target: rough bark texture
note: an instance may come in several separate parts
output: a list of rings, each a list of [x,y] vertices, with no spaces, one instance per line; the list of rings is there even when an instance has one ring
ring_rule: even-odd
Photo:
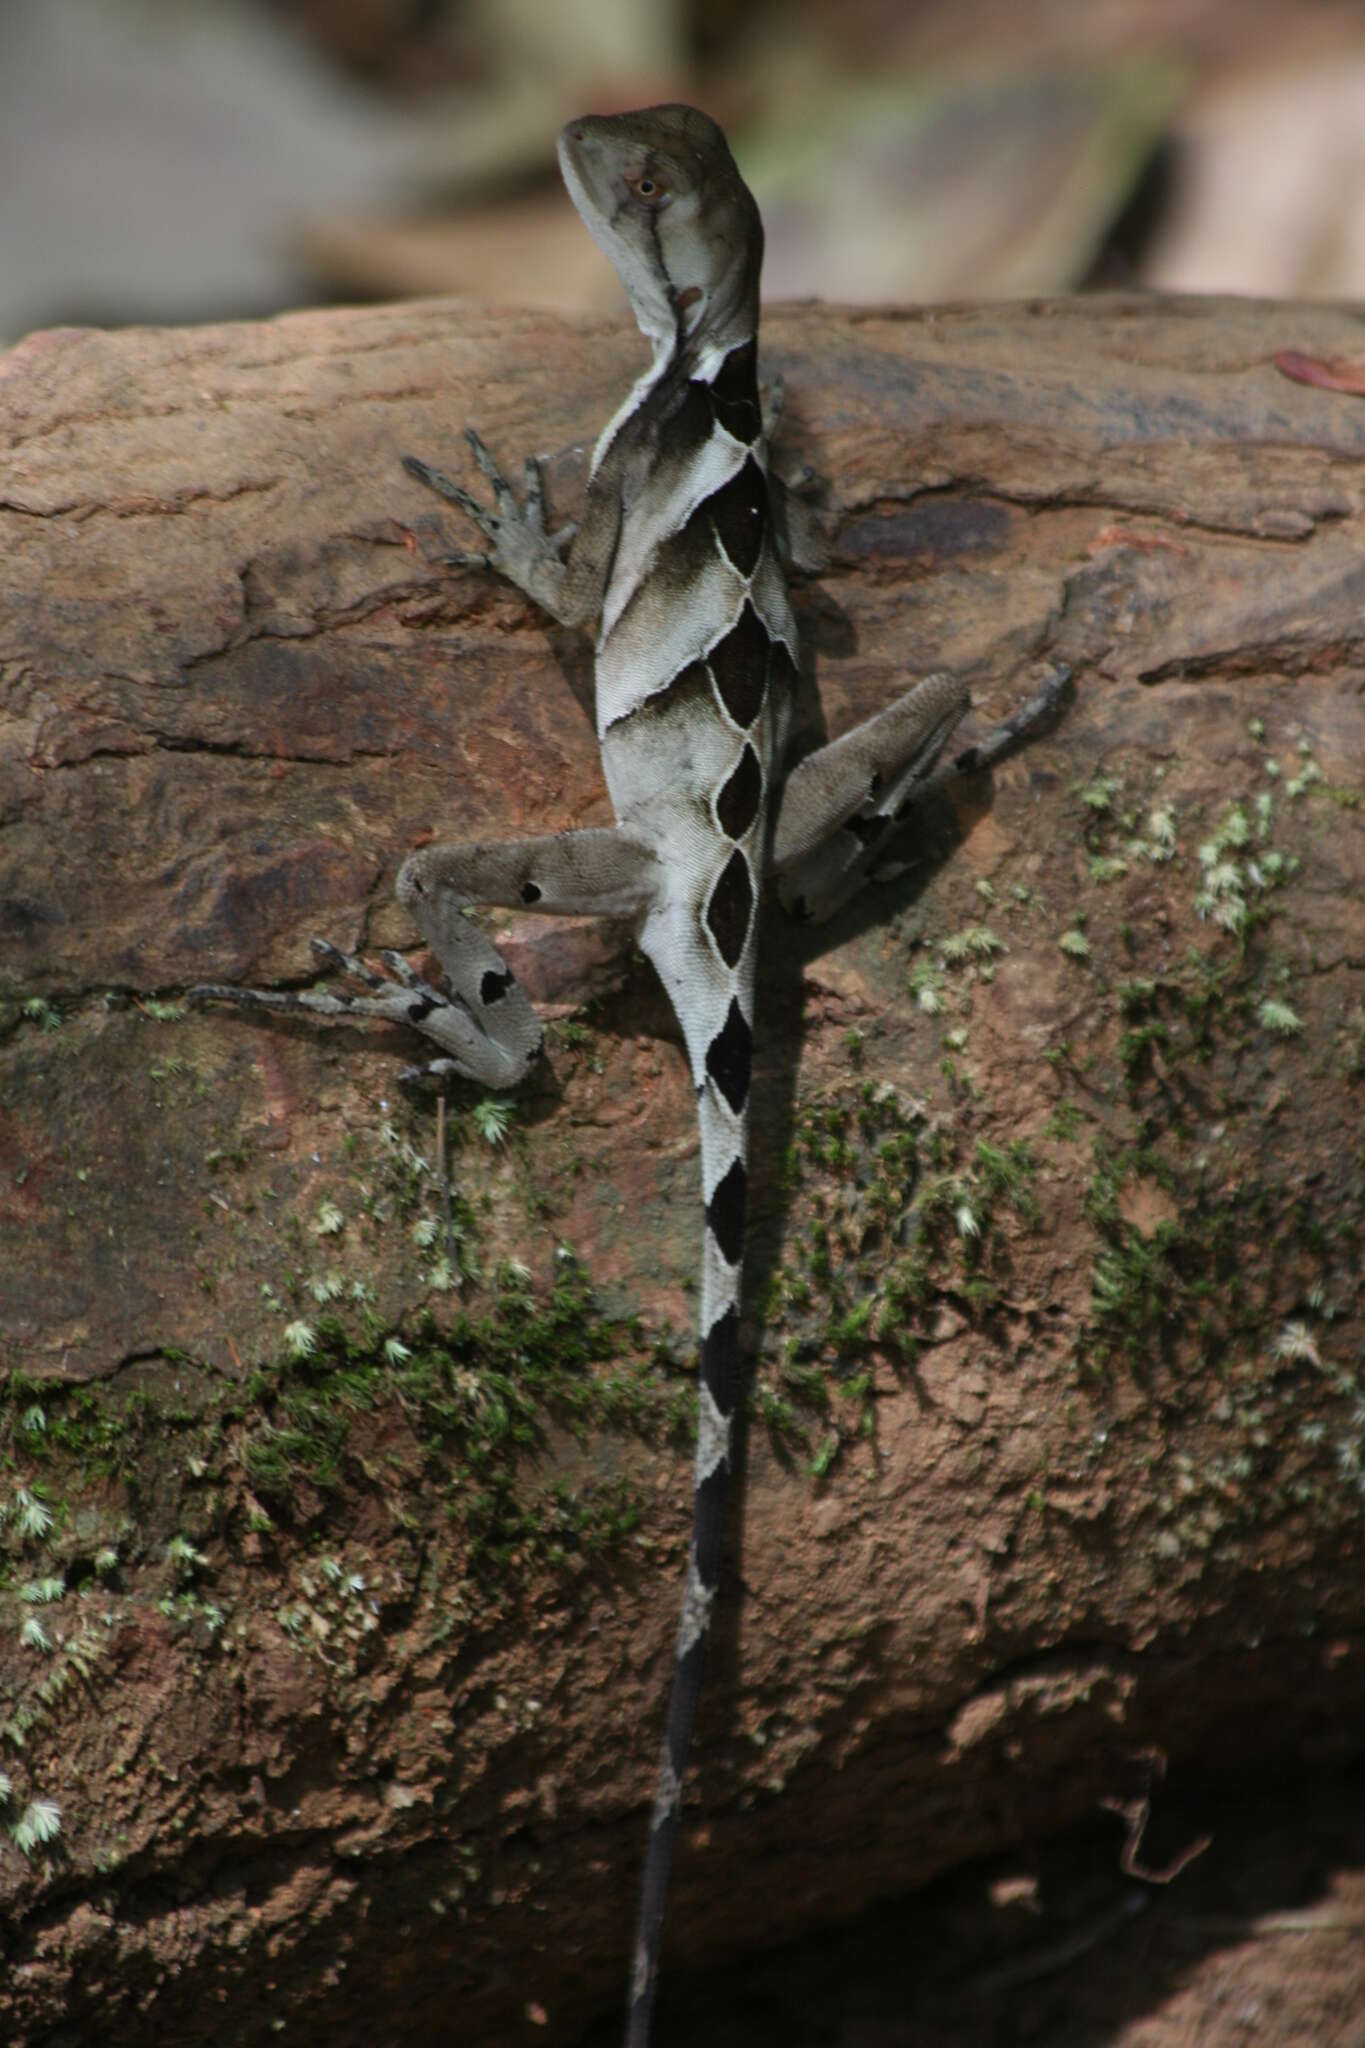
[[[7,2039],[214,2042],[561,2041],[619,1995],[685,1550],[697,1168],[690,1085],[666,1007],[644,968],[598,927],[507,920],[510,957],[562,1021],[502,1143],[472,1095],[452,1099],[448,1225],[432,1103],[397,1087],[403,1034],[169,1008],[192,981],[309,979],[308,934],[369,946],[408,942],[389,887],[416,842],[591,824],[609,816],[581,696],[588,658],[508,590],[438,562],[462,533],[398,467],[408,449],[460,467],[466,418],[507,456],[590,440],[639,365],[633,334],[423,305],[188,332],[36,335],[0,364],[0,1355],[10,1375],[1,1414],[0,1765],[27,1853],[0,1849]],[[1365,1219],[1365,401],[1281,376],[1276,350],[1336,358],[1365,350],[1360,318],[1320,308],[1102,300],[926,313],[778,309],[765,358],[787,381],[786,437],[828,478],[834,564],[799,600],[808,667],[833,734],[934,666],[970,675],[983,722],[1017,703],[1039,659],[1070,661],[1077,693],[1058,729],[927,816],[907,873],[818,935],[770,927],[761,995],[752,1343],[759,1356],[745,1487],[668,1926],[670,1966],[722,1960],[1155,1791],[1159,1771],[1339,1765],[1356,1752],[1365,1693],[1365,1324],[1360,1255]],[[554,493],[571,510],[574,457],[550,465]]]

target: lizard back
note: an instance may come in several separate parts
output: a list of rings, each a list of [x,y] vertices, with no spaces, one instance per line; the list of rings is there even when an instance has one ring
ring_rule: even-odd
[[[620,824],[653,846],[663,883],[639,921],[639,942],[660,976],[683,1032],[697,1097],[703,1206],[697,1441],[691,1542],[666,1727],[639,1906],[627,2028],[627,2048],[643,2048],[649,2037],[665,1903],[712,1607],[720,1575],[734,1418],[740,1390],[740,1299],[748,1200],[747,1155],[758,910],[771,833],[771,799],[782,765],[797,679],[797,635],[770,514],[766,443],[757,380],[757,267],[760,232],[745,283],[750,314],[739,330],[685,325],[686,293],[675,293],[675,335],[597,446],[593,471],[619,493],[621,518],[603,594],[596,658],[597,724],[605,777]]]
[[[605,595],[596,658],[597,721],[604,773],[619,821],[654,844],[670,883],[641,925],[640,944],[660,974],[681,1024],[699,1091],[721,1055],[714,1045],[735,1000],[751,1023],[755,917],[766,857],[770,796],[782,763],[797,676],[797,633],[771,525],[753,339],[695,365],[670,363],[615,430],[613,453],[629,479],[621,530]]]

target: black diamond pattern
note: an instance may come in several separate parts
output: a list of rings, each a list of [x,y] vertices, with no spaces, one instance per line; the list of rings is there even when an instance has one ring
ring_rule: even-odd
[[[742,955],[748,934],[754,900],[754,891],[747,860],[741,850],[735,849],[711,892],[705,916],[721,957],[727,967],[734,969]]]
[[[756,819],[763,794],[763,778],[757,754],[747,741],[737,764],[716,798],[716,814],[722,829],[731,839],[741,839]]]
[[[709,1045],[706,1056],[707,1073],[736,1115],[741,1111],[747,1099],[751,1074],[752,1032],[736,1000],[732,997],[725,1024]]]
[[[743,1249],[747,1207],[747,1174],[742,1160],[736,1158],[716,1186],[706,1210],[707,1223],[724,1258],[732,1265],[738,1263]]]
[[[711,401],[717,423],[742,442],[753,443],[760,431],[761,415],[758,401],[756,367],[756,341],[752,339],[727,355],[711,387]]]
[[[766,480],[751,454],[733,478],[706,501],[702,509],[710,515],[717,538],[730,562],[746,579],[752,576],[760,556],[766,524],[767,511]]]
[[[723,706],[735,723],[746,729],[756,720],[764,700],[770,642],[766,631],[751,602],[747,599],[735,626],[712,649],[707,658]]]

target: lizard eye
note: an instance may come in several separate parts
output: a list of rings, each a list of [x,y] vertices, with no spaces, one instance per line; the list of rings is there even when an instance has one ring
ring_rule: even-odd
[[[659,206],[666,203],[670,195],[666,185],[652,176],[645,174],[629,182],[635,197],[650,206]]]

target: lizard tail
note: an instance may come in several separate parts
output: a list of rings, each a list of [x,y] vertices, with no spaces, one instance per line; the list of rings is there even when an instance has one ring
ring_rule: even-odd
[[[682,1787],[702,1681],[711,1611],[719,1579],[730,1477],[732,1425],[740,1386],[739,1297],[747,1205],[747,1047],[743,1091],[737,1104],[724,1100],[724,1072],[718,1094],[714,1072],[699,1094],[702,1175],[705,1199],[697,1443],[692,1534],[666,1729],[641,1890],[628,2009],[626,2048],[648,2048],[669,1875],[680,1821]]]

